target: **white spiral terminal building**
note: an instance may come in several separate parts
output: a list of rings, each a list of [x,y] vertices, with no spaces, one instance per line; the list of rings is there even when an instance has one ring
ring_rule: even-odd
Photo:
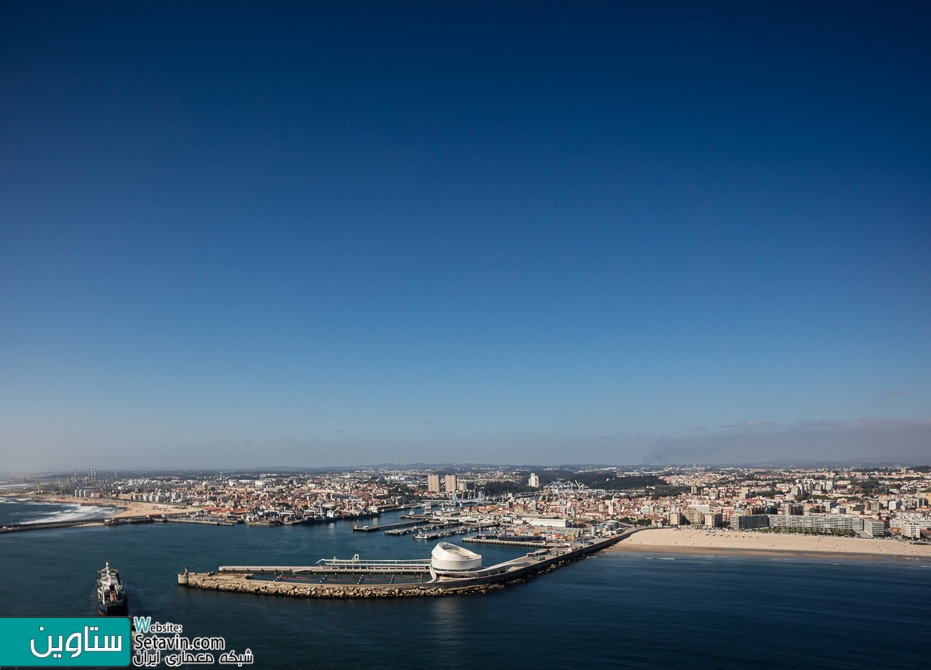
[[[431,563],[433,570],[437,572],[452,571],[466,571],[479,569],[482,565],[482,556],[458,545],[440,541],[433,550]]]

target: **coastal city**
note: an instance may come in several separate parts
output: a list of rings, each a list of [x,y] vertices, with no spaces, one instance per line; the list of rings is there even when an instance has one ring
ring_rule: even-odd
[[[705,537],[764,535],[846,538],[863,543],[850,545],[869,553],[866,540],[884,540],[883,547],[916,546],[931,541],[931,468],[789,468],[785,469],[684,467],[666,468],[502,468],[498,466],[446,466],[417,468],[360,468],[342,471],[276,472],[123,473],[95,469],[27,480],[4,480],[7,493],[30,499],[120,508],[120,512],[95,520],[113,524],[159,520],[226,525],[242,523],[267,526],[326,523],[341,520],[357,520],[357,529],[378,528],[378,515],[396,510],[417,510],[406,524],[385,532],[433,539],[489,529],[482,537],[519,541],[557,541],[629,527],[701,530]]]
[[[928,666],[931,608],[931,85],[931,1],[865,2],[202,2],[3,0],[0,9],[0,533],[0,668],[73,667],[449,670],[501,669],[912,670]]]
[[[860,563],[923,567],[931,557],[931,467],[862,468],[626,467],[519,467],[442,465],[295,471],[120,472],[91,468],[82,472],[0,480],[6,514],[0,532],[12,548],[48,538],[57,546],[88,537],[97,549],[96,610],[107,619],[123,621],[127,650],[85,647],[86,653],[124,653],[119,663],[143,667],[188,664],[253,664],[256,657],[274,658],[275,650],[253,639],[242,654],[226,647],[226,637],[181,637],[182,628],[152,612],[165,597],[185,602],[194,612],[237,594],[247,607],[282,608],[287,601],[337,601],[371,599],[410,603],[460,596],[496,597],[529,581],[558,587],[567,582],[544,575],[598,553],[609,560],[592,561],[589,572],[575,571],[570,583],[585,589],[586,575],[600,584],[626,565],[637,569],[637,577],[651,569],[642,562],[618,563],[620,559],[662,562],[664,579],[677,574],[683,561],[688,565],[724,554],[753,561],[761,575],[776,578],[783,565]],[[91,601],[79,588],[73,599],[86,612]],[[156,562],[140,561],[150,547],[157,547]],[[47,651],[31,651],[41,658],[57,650],[49,640]],[[204,640],[210,641],[209,652],[198,647]]]

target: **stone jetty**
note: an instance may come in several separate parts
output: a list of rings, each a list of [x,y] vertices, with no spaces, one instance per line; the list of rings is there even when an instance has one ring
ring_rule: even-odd
[[[439,574],[435,580],[426,583],[390,584],[367,583],[351,584],[304,584],[264,579],[253,579],[253,574],[245,572],[217,572],[197,573],[186,570],[178,576],[179,585],[196,589],[290,597],[332,599],[422,597],[491,593],[505,588],[505,584],[522,581],[535,575],[548,572],[612,545],[639,529],[632,529],[623,533],[570,548],[554,548],[537,555],[531,554],[488,568],[458,573],[454,576]]]
[[[221,573],[208,572],[208,573],[183,573],[179,575],[179,584],[190,588],[219,591],[304,598],[337,599],[364,598],[387,598],[441,596],[461,594],[481,594],[503,589],[503,584],[485,584],[455,587],[447,587],[434,583],[402,585],[395,584],[347,585],[298,584],[265,580],[252,580],[249,575],[229,575]]]

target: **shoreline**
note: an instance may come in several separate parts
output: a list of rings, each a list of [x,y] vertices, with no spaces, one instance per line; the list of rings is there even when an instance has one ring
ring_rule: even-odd
[[[165,514],[188,513],[200,511],[196,508],[175,506],[168,503],[153,503],[124,500],[88,498],[76,498],[72,496],[63,496],[48,494],[37,494],[26,492],[9,494],[4,493],[0,497],[20,500],[28,502],[61,504],[105,508],[114,508],[119,511],[108,514],[108,518],[118,518],[148,516],[156,516]],[[102,523],[98,520],[90,520],[87,524]]]
[[[687,529],[661,528],[636,533],[610,548],[610,552],[669,554],[766,556],[774,557],[799,556],[805,557],[862,560],[874,560],[880,558],[911,559],[931,559],[931,545],[919,545],[896,539],[868,539],[826,536],[759,533],[723,530],[711,531]]]
[[[874,560],[883,558],[931,561],[931,544],[913,544],[905,540],[857,538],[830,536],[764,533],[749,531],[732,531],[727,529],[705,530],[686,528],[650,528],[638,529],[629,536],[607,548],[608,552],[645,554],[714,555],[821,558],[855,560]],[[104,508],[108,508],[106,518],[115,519],[198,512],[197,508],[176,506],[170,504],[108,499],[93,499],[23,492],[3,493],[0,497],[30,502]],[[105,519],[97,518],[85,521],[77,520],[71,525],[103,525]]]

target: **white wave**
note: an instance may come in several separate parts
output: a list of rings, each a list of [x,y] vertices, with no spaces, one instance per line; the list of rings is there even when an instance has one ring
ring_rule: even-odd
[[[68,505],[63,509],[42,513],[40,517],[22,522],[23,524],[69,522],[105,517],[113,515],[117,510],[113,508],[96,506]],[[45,503],[56,505],[58,503]]]

